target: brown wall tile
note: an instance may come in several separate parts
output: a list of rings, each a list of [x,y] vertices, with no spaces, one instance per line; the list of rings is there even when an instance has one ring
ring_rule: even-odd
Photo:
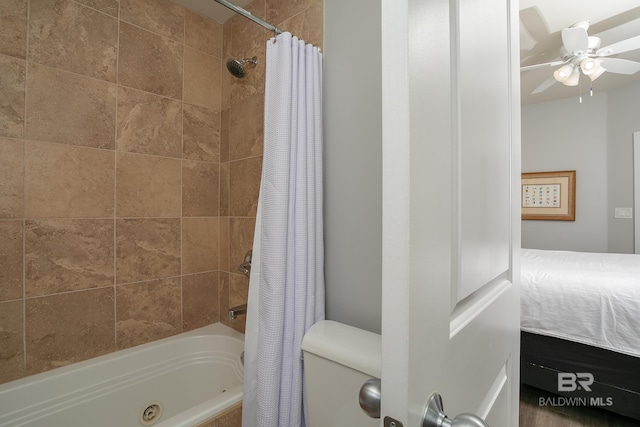
[[[261,94],[246,99],[242,102],[231,107],[229,115],[229,159],[234,160],[252,156],[261,155],[263,151],[264,131],[264,98]]]
[[[201,162],[188,161],[184,160],[182,170],[182,212],[183,216],[217,216],[219,211],[219,166],[216,164]]]
[[[0,101],[0,136],[15,137],[21,138],[24,134],[25,114],[25,84],[26,66],[23,60],[0,54]]]
[[[184,67],[184,102],[207,108],[211,110],[220,110],[221,102],[220,82],[221,76],[221,70],[220,59],[186,46],[185,50]]]
[[[306,19],[306,10],[304,10],[282,21],[278,24],[278,28],[291,33],[300,40],[307,40],[308,33],[308,29]]]
[[[184,128],[183,141],[183,158],[187,159],[214,162],[219,162],[220,158],[220,112],[193,105],[184,104],[183,124]]]
[[[230,34],[228,50],[224,52],[234,57],[237,56],[250,57],[256,55],[258,51],[266,45],[265,41],[273,36],[273,33],[239,15],[235,15],[225,22],[224,26],[229,27],[231,34]],[[266,12],[265,0],[254,0],[244,8],[254,15],[265,20]]]
[[[23,221],[13,220],[0,220],[0,301],[23,298]],[[0,331],[2,331],[2,326],[0,326]],[[0,362],[2,357],[0,355]]]
[[[222,51],[222,31],[223,25],[202,16],[191,11],[187,10],[185,24],[185,44],[195,49],[209,54],[220,59]]]
[[[233,34],[233,30],[235,29],[234,24],[234,16],[224,23],[223,28],[222,54],[222,57],[225,58],[231,54]]]
[[[0,302],[0,332],[2,330],[0,350],[0,383],[6,382],[18,379],[24,376],[23,322],[23,300],[18,301]]]
[[[166,218],[162,219],[124,219],[116,220],[116,283],[126,283],[168,277],[178,276],[180,272],[180,252],[181,240],[180,219],[174,218]]]
[[[323,47],[323,19],[324,17],[323,0],[310,0],[310,6],[306,16],[309,33],[307,43],[310,43],[321,48]]]
[[[182,99],[183,59],[183,45],[171,40],[122,22],[120,25],[118,78],[119,84],[177,99]]]
[[[32,374],[106,354],[115,350],[114,289],[112,287],[62,294],[26,300],[26,336],[27,374]]]
[[[229,238],[230,242],[229,251],[229,255],[230,271],[235,273],[237,266],[243,262],[246,252],[252,249],[253,245],[253,239],[255,227],[255,218],[229,218]]]
[[[219,218],[183,218],[182,231],[182,247],[183,255],[182,270],[183,274],[197,273],[216,270],[218,269],[219,241]]]
[[[4,0],[0,2],[0,28],[3,28],[0,32],[0,54],[4,54],[24,59],[26,58],[27,20],[27,0]]]
[[[171,278],[139,283],[116,286],[116,305],[117,309],[116,320],[117,348],[121,349],[130,347],[163,338],[182,332],[181,317],[181,291],[180,278]]]
[[[265,83],[266,43],[274,34],[240,16],[235,16],[224,24],[231,29],[231,37],[230,50],[224,54],[224,58],[231,57],[239,59],[257,57],[258,63],[256,67],[248,70],[247,75],[240,79],[230,76],[229,83],[229,105],[234,105],[249,97],[259,94],[264,94]],[[265,18],[264,0],[258,0],[251,3],[247,8],[250,12],[259,17]]]
[[[266,10],[268,19],[274,22],[278,22],[279,23],[291,17],[292,16],[309,8],[310,0],[266,0]]]
[[[58,217],[74,217],[78,218],[113,217],[114,179],[114,152],[65,145],[34,142],[26,141],[25,193],[25,215],[29,218]]]
[[[220,272],[220,322],[240,332],[244,333],[245,329],[246,315],[239,315],[234,319],[230,319],[228,315],[228,309],[237,305],[232,303],[230,300],[230,274],[226,273]]]
[[[226,61],[231,58],[231,55],[224,54],[221,60],[221,109],[224,110],[230,108],[231,102],[231,83],[232,79],[236,79],[236,77],[233,77],[226,67]]]
[[[229,104],[231,107],[249,98],[256,96],[263,97],[264,93],[265,68],[266,60],[263,53],[256,54],[252,54],[250,57],[256,56],[258,61],[255,68],[248,68],[246,76],[240,79],[229,75]]]
[[[68,291],[114,285],[114,221],[110,219],[79,219],[75,220],[57,219],[27,220],[25,227],[25,291],[27,297],[40,296]]]
[[[228,162],[230,159],[229,155],[230,123],[230,109],[227,108],[221,112],[220,129],[220,162]]]
[[[230,184],[229,195],[229,216],[256,216],[261,177],[262,169],[262,157],[252,157],[241,160],[235,161],[229,163],[229,180]]]
[[[243,274],[231,273],[229,276],[229,303],[231,306],[235,306],[243,304],[247,302],[248,298],[249,278]]]
[[[116,18],[101,13],[70,0],[31,0],[29,15],[29,59],[41,64],[112,82],[116,81],[118,23]]]
[[[231,264],[229,258],[230,242],[229,217],[219,217],[219,231],[220,235],[219,242],[220,251],[219,260],[219,269],[223,271],[237,271],[237,267],[242,263],[235,264]]]
[[[23,216],[23,203],[24,145],[23,141],[4,138],[0,137],[0,218],[19,218]]]
[[[118,95],[117,150],[123,151],[180,158],[182,154],[182,108],[180,102],[167,98],[129,88],[119,87]]]
[[[229,303],[229,273],[220,271],[219,276],[219,296],[220,322],[228,326],[232,327],[232,324],[240,324],[240,320],[238,317],[235,319],[230,319],[228,315],[228,309],[231,307]]]
[[[246,277],[236,271],[252,244],[262,148],[265,45],[272,34],[238,15],[221,26],[164,0],[0,0],[0,100],[0,167],[0,219],[0,258],[11,266],[2,270],[0,298],[0,330],[0,382],[25,375],[25,353],[30,374],[116,350],[116,320],[118,325],[118,349],[213,322],[216,318],[242,332],[246,316],[230,321],[225,310],[246,301]],[[273,24],[289,26],[308,42],[321,43],[322,0],[255,0],[246,8],[258,17],[277,16]],[[233,78],[226,70],[225,59],[257,56],[260,64],[242,79]],[[114,267],[106,237],[88,224],[116,224],[115,272],[117,285],[112,290]],[[207,182],[217,168],[220,191],[217,197]],[[69,291],[90,282],[96,274],[101,288]],[[32,28],[30,55],[26,55],[27,26]],[[114,56],[118,55],[118,85],[113,82]],[[23,306],[26,302],[26,352],[24,348]],[[31,290],[25,290],[22,275],[26,267]],[[119,24],[118,44],[113,43],[114,23]],[[61,294],[24,298],[25,291],[31,296],[53,291]],[[122,214],[152,216],[143,218],[122,218]],[[74,36],[79,29],[87,33],[87,39]],[[30,25],[27,21],[28,3],[33,11]],[[107,283],[109,259],[112,282]],[[27,267],[24,252],[34,268]],[[113,301],[117,288],[119,303]],[[25,238],[29,249],[21,246]]]
[[[210,272],[201,274],[187,275],[183,276],[182,283],[183,307],[183,330],[186,331],[205,326],[219,321],[219,291],[218,272]]]
[[[229,216],[230,214],[229,206],[230,196],[229,192],[230,190],[230,162],[225,162],[220,165],[220,216]]]
[[[217,427],[242,427],[242,403],[233,407],[226,411],[222,414],[217,417]]]
[[[30,64],[28,72],[27,113],[26,136],[30,139],[97,148],[115,149],[116,85],[71,73],[34,64]]]
[[[179,217],[181,210],[181,160],[175,159],[118,152],[117,157],[116,211],[117,217]]]
[[[122,20],[129,22],[159,35],[170,38],[177,41],[182,42],[184,38],[185,9],[168,0],[121,0],[120,15]]]
[[[106,13],[117,18],[119,9],[119,0],[76,0],[77,2],[98,10]]]

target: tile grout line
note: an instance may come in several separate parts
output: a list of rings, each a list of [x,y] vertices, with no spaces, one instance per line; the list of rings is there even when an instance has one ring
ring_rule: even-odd
[[[113,315],[114,320],[113,329],[114,349],[116,352],[118,348],[117,325],[117,237],[117,188],[118,140],[118,116],[119,94],[120,90],[119,79],[120,53],[120,41],[121,5],[118,1],[117,24],[117,38],[116,42],[117,46],[115,81],[115,99],[114,148],[114,180],[113,211]]]
[[[184,290],[183,269],[184,263],[183,240],[183,232],[184,223],[183,219],[184,211],[184,167],[185,163],[184,152],[184,143],[185,89],[185,69],[186,35],[187,15],[186,10],[183,19],[183,34],[182,57],[182,61],[181,112],[181,132],[180,139],[181,145],[180,156],[181,160],[180,167],[180,331],[184,332]]]
[[[26,25],[27,27],[25,45],[25,69],[24,92],[24,117],[22,141],[23,147],[23,169],[22,171],[23,177],[22,223],[22,271],[23,275],[22,280],[22,339],[23,361],[21,377],[27,376],[27,338],[26,334],[27,324],[26,287],[26,217],[27,183],[26,185],[27,153],[26,141],[27,115],[27,89],[29,62],[29,40],[30,4],[30,0],[27,0],[27,20]]]

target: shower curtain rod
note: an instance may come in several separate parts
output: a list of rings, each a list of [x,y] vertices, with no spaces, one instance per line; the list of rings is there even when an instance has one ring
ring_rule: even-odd
[[[261,19],[256,17],[248,11],[225,0],[213,0],[218,3],[247,18],[256,23],[269,30],[273,32],[277,35],[282,33],[282,31],[276,27],[266,22]]]

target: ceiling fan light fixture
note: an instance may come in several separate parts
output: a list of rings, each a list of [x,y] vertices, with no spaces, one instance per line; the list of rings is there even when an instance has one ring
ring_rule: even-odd
[[[580,67],[585,75],[590,75],[596,72],[601,66],[600,61],[596,59],[592,58],[587,58],[583,60],[582,60],[580,64]]]
[[[589,74],[588,75],[592,82],[593,81],[597,79],[597,78],[603,74],[606,70],[600,63],[600,61],[598,61],[599,63],[599,65],[597,69],[593,72]]]
[[[580,74],[579,68],[575,68],[573,72],[568,78],[561,82],[565,85],[568,86],[577,86],[579,82]]]
[[[555,79],[559,82],[564,83],[574,74],[574,68],[575,68],[573,64],[565,64],[554,72],[553,75]]]

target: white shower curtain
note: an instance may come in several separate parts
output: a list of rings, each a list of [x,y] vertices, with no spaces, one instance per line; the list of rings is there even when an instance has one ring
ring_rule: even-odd
[[[324,319],[323,229],[322,212],[322,159],[321,74],[322,56],[317,47],[307,44],[288,33],[283,33],[267,42],[263,170],[255,231],[245,339],[245,367],[243,419],[243,427],[297,427],[306,425],[306,405],[301,344],[305,332],[317,321]]]

